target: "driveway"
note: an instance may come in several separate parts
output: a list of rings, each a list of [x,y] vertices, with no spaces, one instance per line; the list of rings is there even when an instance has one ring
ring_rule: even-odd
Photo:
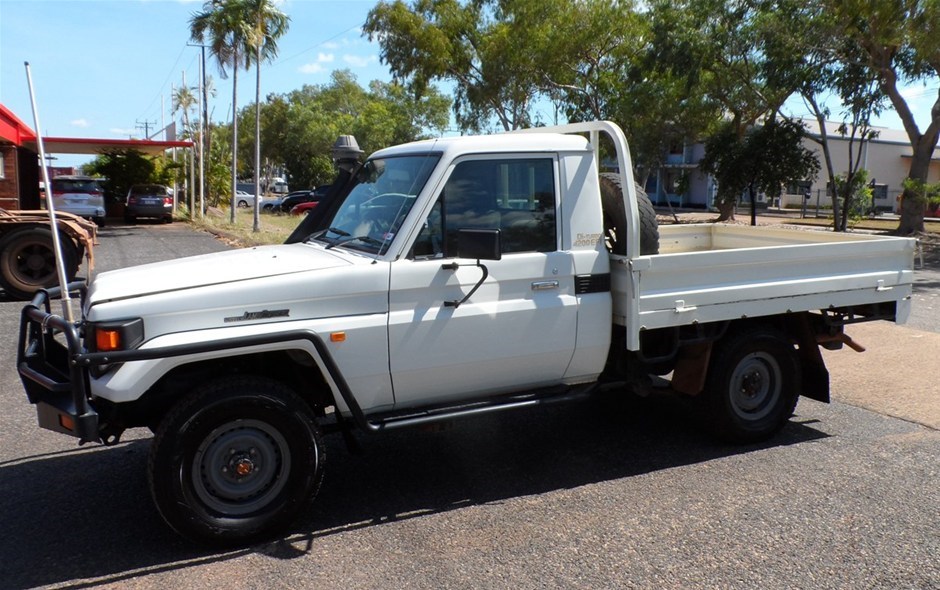
[[[916,393],[933,367],[916,363],[930,360],[937,332],[885,324],[851,331],[870,351],[828,353],[834,402],[828,405],[802,399],[792,421],[776,439],[761,445],[728,446],[703,435],[685,406],[668,399],[652,399],[627,407],[598,400],[458,421],[433,429],[403,430],[380,436],[359,435],[362,453],[352,453],[337,436],[327,440],[327,477],[313,510],[299,516],[291,534],[280,540],[233,551],[210,550],[181,541],[164,526],[150,502],[145,473],[150,434],[135,431],[117,447],[76,446],[72,439],[38,429],[15,373],[13,346],[0,352],[0,522],[0,588],[388,588],[429,589],[452,588],[732,588],[736,589],[937,588],[940,577],[940,434],[929,412],[933,398],[916,399]],[[98,254],[99,270],[226,248],[210,237],[176,225],[105,228]],[[16,332],[21,302],[0,302],[0,328],[10,343]],[[863,400],[894,399],[906,388],[916,403],[898,402],[897,407]]]

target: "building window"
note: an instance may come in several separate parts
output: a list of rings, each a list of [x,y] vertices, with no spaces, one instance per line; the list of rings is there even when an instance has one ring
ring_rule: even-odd
[[[6,178],[5,171],[5,162],[4,155],[1,151],[0,154],[0,179],[4,179]]]

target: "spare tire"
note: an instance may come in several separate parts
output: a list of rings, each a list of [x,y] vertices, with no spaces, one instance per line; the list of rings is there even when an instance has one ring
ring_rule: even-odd
[[[605,241],[611,254],[627,255],[627,246],[626,233],[627,223],[623,195],[621,175],[614,173],[603,173],[599,175],[602,204]],[[640,224],[640,255],[658,254],[659,250],[659,234],[656,214],[651,202],[642,188],[635,184]]]

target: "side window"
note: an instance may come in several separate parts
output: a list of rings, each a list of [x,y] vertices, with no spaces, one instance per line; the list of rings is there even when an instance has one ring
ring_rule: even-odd
[[[556,250],[556,210],[554,164],[553,158],[527,158],[523,159],[502,159],[470,160],[459,163],[452,172],[425,223],[414,246],[414,257],[456,257],[457,234],[460,229],[500,229],[503,254],[522,252],[548,252]]]

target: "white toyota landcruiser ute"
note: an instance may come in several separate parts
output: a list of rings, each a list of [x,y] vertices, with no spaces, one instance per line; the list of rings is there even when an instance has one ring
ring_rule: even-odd
[[[378,151],[342,178],[315,218],[289,244],[242,249],[101,273],[91,281],[68,286],[81,300],[81,318],[71,322],[49,310],[57,289],[40,292],[23,311],[17,363],[30,402],[36,404],[40,426],[90,441],[114,443],[126,428],[149,427],[155,432],[149,462],[149,481],[156,507],[169,525],[184,536],[220,543],[244,543],[279,532],[314,498],[323,478],[323,432],[358,430],[372,432],[582,396],[601,389],[617,392],[648,389],[652,375],[666,377],[672,393],[699,399],[703,422],[724,439],[747,442],[767,438],[786,425],[800,394],[828,402],[828,376],[819,348],[853,344],[843,332],[845,324],[876,319],[904,322],[910,306],[914,241],[910,239],[706,224],[657,228],[649,200],[634,188],[628,145],[616,124],[597,122],[498,135],[427,140]],[[599,173],[597,151],[604,133],[625,178]]]

